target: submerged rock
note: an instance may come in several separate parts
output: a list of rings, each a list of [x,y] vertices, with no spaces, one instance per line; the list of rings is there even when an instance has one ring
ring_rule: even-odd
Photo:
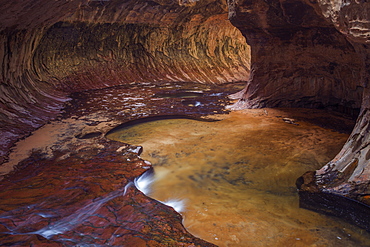
[[[164,90],[163,83],[149,85],[141,84],[82,92],[73,94],[66,112],[56,120],[35,132],[27,139],[18,145],[10,158],[15,166],[13,171],[4,177],[0,185],[0,242],[4,245],[46,245],[51,246],[90,245],[141,246],[215,246],[192,235],[182,226],[182,217],[172,207],[150,198],[137,189],[134,182],[136,178],[152,168],[150,162],[142,160],[139,156],[143,152],[143,147],[110,141],[103,135],[126,121],[138,119],[151,114],[157,117],[162,114],[188,114],[198,118],[203,115],[227,112],[221,105],[215,104],[208,107],[208,111],[200,112],[182,104],[182,98],[159,100],[151,96]],[[203,99],[207,102],[229,102],[226,98],[214,97],[215,92],[224,91],[225,95],[236,90],[233,86],[218,88],[203,85],[207,92]],[[177,87],[197,87],[195,83],[181,84]]]
[[[30,157],[19,164],[16,171],[6,176],[0,186],[0,242],[4,245],[46,245],[50,246],[83,245],[136,246],[215,246],[190,235],[181,224],[182,217],[171,208],[155,200],[148,198],[135,187],[133,180],[152,167],[149,163],[142,160],[132,151],[130,146],[100,138],[76,142],[67,150],[56,150],[50,154],[35,151]]]

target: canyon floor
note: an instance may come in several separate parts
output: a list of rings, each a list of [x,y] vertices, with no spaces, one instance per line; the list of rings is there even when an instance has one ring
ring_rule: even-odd
[[[0,197],[0,242],[7,246],[27,244],[54,246],[87,244],[129,246],[214,246],[247,246],[248,240],[252,247],[264,240],[275,246],[327,246],[334,243],[338,246],[365,246],[370,238],[367,233],[338,220],[298,208],[298,200],[294,184],[296,178],[309,169],[318,169],[335,156],[346,140],[354,124],[353,120],[339,114],[322,110],[302,109],[255,109],[231,112],[224,107],[233,103],[226,95],[242,90],[244,83],[216,86],[188,83],[134,83],[129,85],[82,92],[71,95],[71,99],[60,116],[17,143],[10,156],[10,161],[0,167],[2,177]],[[105,134],[122,123],[141,118],[163,115],[185,115],[204,120],[221,120],[205,122],[218,135],[201,137],[202,127],[185,125],[166,142],[164,132],[154,131],[152,136],[148,132],[143,135],[147,139],[137,143],[124,143],[106,139]],[[171,208],[157,201],[166,199],[166,192],[173,193],[174,185],[153,185],[153,200],[140,192],[133,184],[136,177],[154,168],[155,173],[165,177],[180,178],[185,182],[194,181],[197,187],[209,180],[212,191],[208,194],[195,186],[183,199],[191,201],[182,214],[185,220]],[[182,135],[185,142],[178,144],[188,148],[184,153],[197,153],[187,156],[194,160],[206,160],[202,155],[202,143],[212,142],[217,144],[213,156],[225,160],[225,164],[235,164],[239,159],[239,165],[227,168],[223,165],[213,167],[213,172],[179,168],[179,163],[165,161],[173,156],[184,163],[174,149],[174,138]],[[238,194],[214,191],[226,184],[239,186]],[[296,208],[290,222],[282,220],[282,215],[291,207]],[[264,176],[266,168],[279,176],[269,175],[264,182],[257,179]],[[194,202],[190,195],[204,194],[204,201]],[[253,206],[246,209],[240,206],[250,200]],[[169,165],[175,166],[175,174],[168,174]],[[299,213],[312,223],[300,222]],[[292,225],[300,225],[299,230],[294,234]],[[212,204],[213,197],[225,204]],[[236,155],[226,155],[236,150],[243,151]],[[221,131],[233,129],[232,136]],[[241,237],[241,232],[247,232],[248,238]],[[305,164],[298,169],[292,169],[297,164]],[[269,192],[268,196],[261,194],[261,190]],[[314,219],[319,221],[320,227],[313,223]],[[234,137],[239,139],[239,143],[232,142]],[[141,145],[145,150],[140,157]],[[227,174],[220,175],[222,170],[227,170]],[[250,165],[242,169],[243,162]],[[250,154],[241,148],[249,148]],[[278,127],[270,131],[269,127]],[[283,157],[288,159],[280,163]],[[268,212],[269,217],[261,213]],[[266,138],[273,138],[263,143]]]

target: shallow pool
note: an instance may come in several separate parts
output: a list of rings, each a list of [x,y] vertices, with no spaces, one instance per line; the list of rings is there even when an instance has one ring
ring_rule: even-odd
[[[306,171],[319,169],[337,154],[349,136],[302,121],[288,123],[282,119],[286,113],[275,109],[241,111],[218,116],[218,121],[200,121],[188,119],[167,119],[148,122],[126,127],[109,135],[108,138],[144,147],[143,158],[152,162],[155,172],[154,182],[148,195],[160,201],[177,201],[183,204],[182,214],[185,227],[194,235],[220,246],[370,246],[370,238],[367,232],[334,218],[299,208],[295,180]]]

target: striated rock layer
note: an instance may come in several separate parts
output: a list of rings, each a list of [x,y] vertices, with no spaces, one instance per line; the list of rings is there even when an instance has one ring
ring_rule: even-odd
[[[370,3],[361,1],[346,2],[318,1],[319,8],[327,20],[331,22],[349,41],[352,44],[360,58],[362,65],[361,77],[360,81],[361,85],[364,89],[362,101],[361,111],[353,131],[347,142],[339,154],[330,162],[321,169],[317,171],[304,181],[308,181],[312,179],[315,182],[313,186],[307,186],[303,183],[302,192],[310,191],[310,189],[315,189],[332,197],[332,195],[352,199],[354,203],[347,207],[347,211],[337,213],[348,220],[365,228],[370,231],[369,217],[370,193],[370,169],[369,165],[370,153],[370,149],[369,145],[370,139],[369,133],[370,115],[369,109],[370,105],[369,79],[370,77],[370,18],[368,14],[370,13]],[[310,197],[311,194],[305,194],[309,202],[313,201],[313,205],[320,207],[334,203],[331,201],[337,201],[337,205],[346,205],[349,201],[343,202],[335,198],[328,203],[324,202],[320,199],[316,201],[314,196]],[[352,212],[358,212],[358,214]]]
[[[6,160],[8,150],[18,138],[26,136],[33,130],[41,126],[56,115],[62,107],[69,93],[90,89],[95,89],[135,82],[168,81],[194,81],[202,83],[221,83],[245,80],[249,74],[249,48],[240,32],[227,20],[227,4],[222,1],[205,1],[185,3],[172,1],[117,1],[93,1],[87,0],[54,2],[39,0],[26,2],[1,2],[0,12],[2,16],[0,26],[0,105],[0,128],[1,135],[0,164]]]
[[[356,116],[359,112],[357,123],[350,137],[340,153],[330,162],[318,171],[307,173],[297,180],[297,184],[300,190],[301,206],[322,212],[337,215],[370,230],[369,217],[370,193],[369,186],[370,172],[369,161],[370,157],[369,142],[369,109],[370,21],[368,14],[370,10],[370,3],[363,1],[290,1],[230,1],[230,16],[232,23],[240,29],[251,46],[252,54],[251,76],[246,89],[232,96],[239,99],[232,109],[283,106],[326,107]]]
[[[360,113],[355,129],[340,153],[321,170],[305,174],[298,181],[303,206],[340,215],[368,229],[370,220],[363,218],[370,203],[369,178],[369,119],[370,23],[369,19],[370,3],[366,1],[312,0],[231,0],[227,3],[221,0],[178,1],[158,0],[99,1],[89,0],[61,1],[32,0],[17,2],[0,0],[1,21],[0,26],[0,142],[0,164],[5,161],[10,148],[18,138],[24,137],[57,115],[71,92],[102,88],[134,82],[169,81],[194,81],[202,83],[219,83],[245,80],[249,74],[249,53],[247,44],[236,27],[242,32],[251,47],[251,73],[246,89],[232,96],[238,100],[232,109],[267,107],[323,107],[343,112],[355,116]],[[343,198],[342,207],[350,211],[334,212],[340,201],[334,198]],[[354,214],[353,203],[360,207],[363,214]]]
[[[317,13],[313,7],[303,1],[232,1],[230,8],[230,19],[242,32],[251,46],[252,64],[252,72],[247,86],[244,91],[233,96],[241,100],[232,108],[249,108],[285,106],[308,107],[324,107],[346,112],[352,114],[356,114],[361,105],[363,86],[360,80],[363,66],[360,57],[351,43],[329,22],[324,17]]]

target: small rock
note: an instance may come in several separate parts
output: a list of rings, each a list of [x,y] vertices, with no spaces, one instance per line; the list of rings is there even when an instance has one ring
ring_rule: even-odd
[[[297,120],[290,118],[283,118],[282,120],[287,123],[291,124],[298,125],[298,124],[294,122]]]

